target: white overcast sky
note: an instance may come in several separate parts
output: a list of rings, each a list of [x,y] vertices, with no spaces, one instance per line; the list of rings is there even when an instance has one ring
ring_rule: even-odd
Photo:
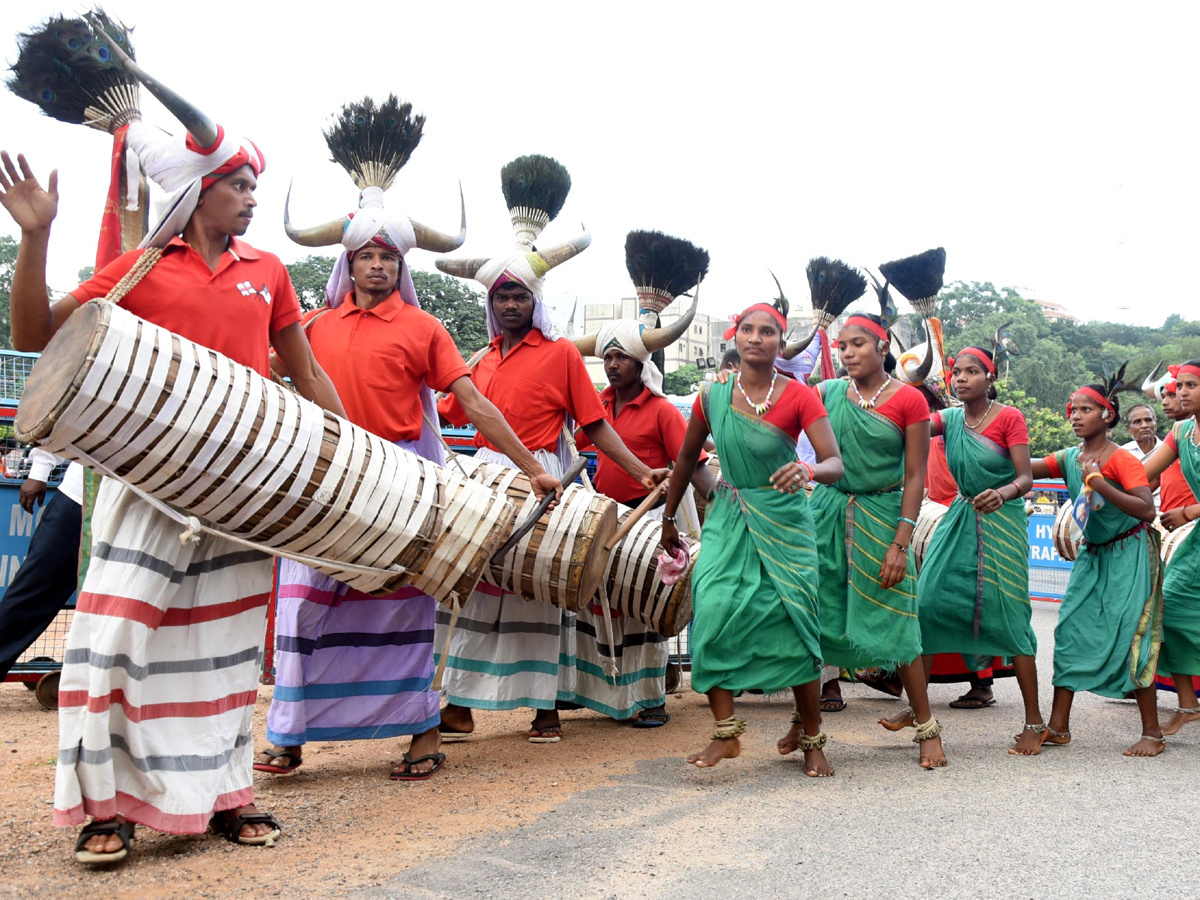
[[[1198,317],[1192,271],[1198,228],[1196,92],[1200,59],[1194,48],[1200,9],[1195,3],[709,3],[701,2],[328,4],[262,1],[199,12],[195,4],[113,0],[106,9],[137,28],[133,39],[141,65],[232,130],[253,137],[268,158],[250,241],[291,261],[308,252],[288,242],[281,227],[285,191],[294,177],[292,219],[302,225],[344,214],[357,202],[353,184],[329,158],[319,131],[345,100],[396,93],[428,117],[424,139],[388,196],[408,214],[444,231],[457,228],[457,181],[465,189],[469,232],[461,254],[488,257],[513,243],[497,175],[502,164],[525,152],[551,154],[569,167],[574,186],[562,215],[544,232],[542,244],[569,237],[584,221],[594,237],[591,249],[548,276],[547,297],[566,316],[573,302],[608,302],[631,293],[622,250],[627,230],[651,227],[687,238],[708,249],[713,259],[700,306],[722,316],[773,294],[770,265],[796,304],[808,301],[804,270],[808,257],[829,254],[866,267],[942,244],[948,252],[947,277],[1015,286],[1028,296],[1062,303],[1082,318],[1158,324],[1170,313]],[[0,98],[0,147],[27,153],[40,176],[58,166],[62,199],[51,247],[50,284],[69,290],[80,267],[91,263],[107,179],[108,136],[52,120],[5,90]],[[35,0],[9,10],[3,28],[22,29],[53,13],[83,9]],[[143,93],[147,120],[176,129],[158,103]],[[414,250],[413,267],[433,270],[432,255]],[[0,36],[7,62],[17,56],[12,33]],[[14,224],[0,211],[0,231],[16,235]]]

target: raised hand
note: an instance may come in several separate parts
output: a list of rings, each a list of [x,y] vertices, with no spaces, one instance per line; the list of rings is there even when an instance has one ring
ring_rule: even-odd
[[[43,189],[35,177],[24,155],[19,153],[16,166],[6,151],[0,151],[0,202],[23,232],[31,233],[48,230],[56,216],[58,203],[57,170],[50,171],[48,189]]]

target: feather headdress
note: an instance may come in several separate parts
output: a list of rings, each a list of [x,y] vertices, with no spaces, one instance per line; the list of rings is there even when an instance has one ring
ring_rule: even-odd
[[[515,158],[501,169],[501,185],[518,243],[532,246],[544,228],[561,212],[571,187],[571,179],[566,167],[554,159],[538,153]]]
[[[395,94],[389,94],[385,101],[377,104],[371,97],[344,105],[327,130],[323,132],[332,160],[348,172],[360,190],[371,187],[387,190],[402,167],[406,164],[421,140],[425,115],[412,115],[412,103],[399,101]]]
[[[127,71],[111,48],[117,42],[131,58],[134,54],[129,29],[98,7],[87,19],[58,17],[47,20],[39,29],[18,35],[18,59],[11,67],[7,85],[16,95],[37,105],[45,115],[73,124],[80,124],[110,133],[141,117],[138,80]]]
[[[939,247],[914,256],[882,264],[879,268],[885,279],[910,302],[919,314],[927,319],[936,312],[936,297],[943,285],[946,257],[945,249]]]
[[[707,273],[709,264],[709,253],[686,240],[666,235],[656,231],[635,230],[628,233],[625,244],[625,254],[627,270],[637,290],[641,314],[651,319],[646,324],[653,325],[659,313],[680,296],[692,290]]]
[[[790,360],[803,351],[812,341],[818,332],[824,330],[852,303],[865,293],[867,285],[866,278],[856,269],[839,260],[833,260],[823,257],[816,257],[809,261],[806,271],[809,284],[814,318],[813,328],[807,336],[799,341],[786,344],[779,354],[786,360]],[[786,317],[788,304],[782,292],[775,304]],[[826,343],[823,353],[828,351]]]
[[[1008,329],[1013,323],[1012,319],[996,329],[991,339],[993,355],[993,361],[997,368],[1004,362],[1021,355],[1021,351],[1012,334]]]

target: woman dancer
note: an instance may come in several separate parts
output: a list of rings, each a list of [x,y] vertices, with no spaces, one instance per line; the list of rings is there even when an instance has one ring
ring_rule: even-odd
[[[1194,526],[1190,533],[1176,549],[1166,569],[1163,584],[1163,637],[1160,670],[1171,673],[1178,695],[1178,706],[1162,729],[1164,735],[1174,734],[1185,724],[1200,719],[1200,707],[1192,676],[1200,674],[1200,536],[1200,531]],[[1182,473],[1193,494],[1200,493],[1200,430],[1196,427],[1200,418],[1200,360],[1191,360],[1181,365],[1176,375],[1176,395],[1183,412],[1193,416],[1176,423],[1162,445],[1144,462],[1148,479],[1157,478],[1178,459]],[[1200,517],[1200,504],[1195,503],[1163,511],[1159,520],[1168,531],[1173,531]]]
[[[1045,744],[1065,744],[1071,741],[1069,716],[1075,692],[1086,691],[1119,699],[1134,691],[1142,721],[1142,737],[1124,752],[1127,756],[1146,757],[1159,755],[1166,743],[1158,722],[1154,678],[1162,635],[1162,602],[1158,534],[1152,526],[1155,511],[1145,470],[1133,455],[1108,439],[1108,431],[1120,418],[1116,393],[1124,386],[1119,376],[1105,385],[1085,385],[1072,395],[1067,416],[1081,443],[1031,463],[1033,478],[1064,477],[1072,501],[1089,490],[1106,504],[1091,510],[1083,532],[1084,542],[1070,574],[1055,633],[1053,706],[1044,739]]]
[[[932,432],[944,436],[947,462],[960,490],[934,533],[918,583],[922,643],[929,671],[936,653],[962,653],[975,669],[987,668],[996,656],[1012,658],[1025,707],[1025,725],[1010,753],[1036,756],[1047,734],[1038,702],[1035,635],[1032,627],[1028,583],[1029,540],[1023,496],[1032,486],[1028,433],[1024,416],[1015,408],[995,402],[995,362],[988,351],[967,346],[952,363],[953,388],[964,405],[933,414]]]
[[[893,378],[888,333],[880,317],[859,313],[848,318],[838,334],[840,359],[850,378],[825,381],[816,388],[826,407],[835,436],[843,454],[844,476],[832,484],[817,484],[812,495],[812,515],[817,534],[821,650],[825,664],[850,669],[874,668],[897,669],[915,712],[921,767],[933,768],[947,765],[940,738],[941,727],[929,710],[915,587],[915,570],[908,550],[922,498],[929,441],[929,412],[923,394]]]
[[[806,774],[816,777],[834,774],[824,754],[819,705],[821,662],[816,590],[816,556],[813,524],[803,485],[808,481],[833,482],[842,476],[842,462],[824,408],[809,387],[778,375],[774,366],[787,320],[773,307],[760,302],[743,311],[725,339],[735,337],[742,364],[736,379],[707,385],[696,402],[666,500],[661,541],[668,552],[682,547],[673,519],[692,477],[704,439],[711,433],[721,460],[721,481],[709,496],[701,552],[694,570],[694,621],[691,639],[693,689],[707,693],[716,724],[711,743],[687,761],[702,768],[739,755],[745,722],[734,714],[734,692],[758,688],[772,692],[791,687],[797,703],[791,730],[777,745],[783,754],[802,749]],[[806,431],[820,461],[811,466],[796,459],[796,442],[801,430]]]

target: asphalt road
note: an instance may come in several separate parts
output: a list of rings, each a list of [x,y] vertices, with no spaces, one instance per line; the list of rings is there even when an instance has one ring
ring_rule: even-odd
[[[1200,833],[1195,776],[1200,758],[1200,725],[1184,731],[1157,760],[1134,760],[1120,754],[1140,733],[1135,705],[1086,695],[1076,699],[1071,746],[1046,748],[1036,759],[1009,756],[1005,749],[1020,723],[1020,698],[1014,680],[997,682],[998,706],[982,711],[950,711],[944,705],[962,691],[962,685],[932,686],[934,709],[947,726],[948,769],[920,771],[910,735],[890,735],[873,723],[899,706],[860,686],[845,686],[850,708],[825,720],[833,739],[827,750],[837,776],[819,780],[805,777],[798,757],[781,759],[771,744],[787,727],[790,704],[781,698],[740,701],[739,712],[751,722],[742,757],[706,771],[695,770],[676,757],[643,761],[634,775],[572,797],[528,826],[499,832],[396,876],[389,884],[353,895],[364,900],[376,898],[688,898],[722,900],[741,897],[1034,898],[1196,896],[1191,872]],[[1040,641],[1041,695],[1048,716],[1054,607],[1038,605],[1033,617]],[[1173,706],[1173,695],[1161,695],[1160,706]]]

